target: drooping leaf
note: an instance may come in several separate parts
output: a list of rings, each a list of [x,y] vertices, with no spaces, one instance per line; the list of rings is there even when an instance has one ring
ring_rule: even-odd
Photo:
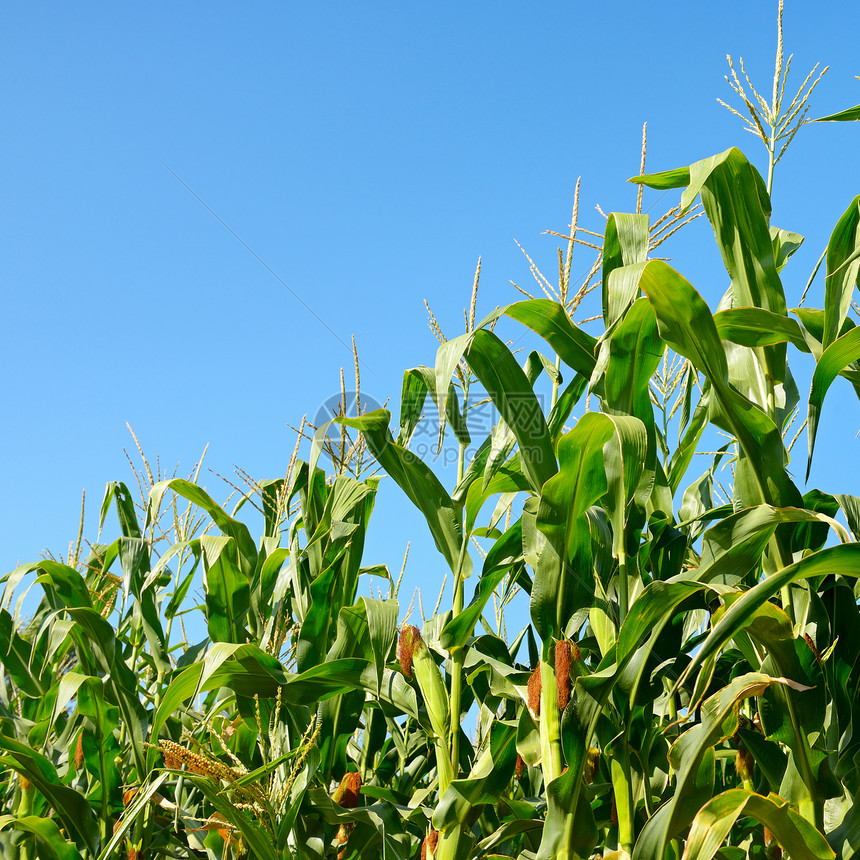
[[[750,348],[789,342],[803,352],[810,352],[809,347],[797,322],[789,317],[771,312],[763,308],[749,307],[734,307],[714,313],[714,321],[720,338]]]
[[[559,636],[572,612],[592,593],[593,575],[590,562],[590,537],[585,513],[590,506],[607,491],[606,476],[603,460],[603,447],[614,432],[614,425],[608,417],[599,413],[586,413],[569,433],[562,437],[558,444],[559,472],[544,485],[537,517],[537,526],[546,538],[546,546],[540,557],[531,594],[531,615],[539,635],[546,641],[553,636]]]
[[[808,428],[809,450],[806,474],[807,480],[811,469],[811,465],[823,401],[828,389],[839,373],[855,361],[860,360],[860,327],[856,327],[834,341],[825,349],[816,365],[810,390],[808,409]]]
[[[670,754],[670,759],[677,776],[675,788],[671,796],[656,814],[647,821],[635,846],[632,860],[662,860],[667,843],[691,823],[701,805],[697,799],[704,791],[709,794],[708,781],[713,787],[713,748],[720,741],[736,732],[738,723],[737,702],[749,697],[759,695],[771,685],[776,683],[787,684],[792,682],[759,673],[748,673],[734,679],[702,704],[700,722],[683,733],[673,745]],[[703,765],[710,777],[701,773]]]
[[[46,757],[17,740],[0,733],[0,766],[10,771],[15,771],[31,783],[46,799],[55,810],[65,829],[79,847],[94,852],[98,831],[96,819],[90,804],[80,793],[62,784],[54,766]]]
[[[255,567],[257,555],[256,545],[246,525],[230,516],[202,489],[192,482],[182,479],[174,479],[157,483],[151,488],[147,512],[147,518],[145,529],[149,528],[166,492],[171,490],[198,506],[209,515],[224,535],[233,538],[236,543],[238,563],[245,577],[250,577]]]
[[[76,847],[65,839],[56,823],[53,819],[29,815],[20,816],[10,815],[2,815],[0,819],[0,830],[9,827],[27,833],[33,834],[38,842],[38,855],[49,860],[78,860],[81,856]]]
[[[505,422],[517,439],[522,470],[534,489],[538,491],[557,470],[555,456],[545,418],[529,381],[508,347],[493,333],[484,329],[479,329],[471,335],[466,355],[469,365],[483,385]]]
[[[715,655],[721,647],[749,622],[758,608],[783,588],[795,582],[822,574],[844,575],[853,578],[860,578],[860,543],[849,543],[820,550],[770,575],[747,591],[731,605],[703,642],[701,647],[692,657],[685,674],[689,674],[701,666],[705,660]]]
[[[641,272],[641,266],[646,260],[649,241],[649,218],[648,214],[610,213],[606,223],[603,246],[602,287],[602,302],[604,322],[608,330],[621,317],[638,292],[638,277]]]
[[[512,304],[497,310],[482,321],[481,326],[487,325],[502,315],[506,315],[526,326],[545,339],[564,363],[583,376],[590,377],[594,367],[596,339],[583,331],[574,324],[561,304],[547,299],[531,299]]]
[[[452,571],[457,571],[463,537],[453,502],[438,479],[424,462],[408,450],[395,443],[389,431],[390,413],[386,410],[380,409],[357,418],[341,418],[341,422],[362,431],[371,451],[388,475],[396,482],[423,514],[436,544]]]
[[[711,383],[713,395],[719,408],[711,413],[714,423],[731,433],[738,439],[757,498],[748,500],[747,504],[764,503],[779,507],[801,505],[802,498],[785,470],[786,452],[780,432],[772,420],[754,404],[729,385],[727,360],[713,318],[704,301],[686,280],[662,261],[650,261],[643,272],[641,286],[655,309],[661,336],[677,351],[692,361],[694,365]]]
[[[795,860],[832,860],[836,856],[823,835],[810,823],[792,809],[787,802],[773,794],[766,797],[738,787],[719,794],[702,807],[692,824],[682,860],[712,860],[721,845],[726,839],[736,820],[742,815],[752,817],[766,826],[780,845]]]
[[[860,275],[860,195],[857,195],[851,202],[834,229],[827,245],[824,308],[824,325],[822,345],[825,350],[839,337],[848,314],[854,289]]]

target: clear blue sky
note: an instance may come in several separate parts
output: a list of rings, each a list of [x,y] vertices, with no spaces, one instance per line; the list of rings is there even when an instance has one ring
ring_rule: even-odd
[[[0,68],[2,81],[0,282],[3,298],[1,374],[5,417],[0,428],[0,568],[35,559],[44,547],[61,552],[75,535],[81,488],[87,488],[91,538],[105,481],[131,478],[122,450],[130,445],[128,421],[151,456],[188,469],[208,442],[210,467],[227,474],[235,462],[257,477],[282,476],[295,438],[289,428],[338,390],[338,370],[353,360],[344,343],[358,339],[366,393],[398,406],[403,369],[434,360],[436,346],[421,301],[428,298],[445,330],[459,334],[477,257],[484,256],[479,315],[518,297],[508,281],[530,281],[516,238],[552,273],[556,242],[540,232],[567,224],[576,178],[582,176],[583,225],[603,228],[595,209],[631,211],[642,121],[649,121],[649,169],[672,169],[738,144],[761,165],[762,148],[714,99],[731,97],[724,54],[742,55],[753,78],[769,93],[775,43],[775,0],[738,2],[494,3],[6,3],[0,13]],[[793,307],[834,223],[860,188],[860,124],[806,127],[776,172],[774,222],[808,236],[783,278]],[[788,1],[784,24],[794,87],[818,60],[832,67],[814,96],[814,116],[860,103],[857,3]],[[826,402],[812,483],[834,492],[860,492],[857,452],[860,417],[851,387],[839,380]],[[415,573],[438,569],[430,541],[395,487],[384,490],[367,560],[398,567],[406,537],[413,538]],[[705,223],[698,222],[683,241],[665,247],[677,266],[714,305],[728,281]],[[169,172],[173,171],[290,286],[288,290]],[[650,192],[644,204],[660,213],[673,201]],[[204,473],[213,495],[224,496],[217,477]],[[821,305],[821,279],[809,303]]]

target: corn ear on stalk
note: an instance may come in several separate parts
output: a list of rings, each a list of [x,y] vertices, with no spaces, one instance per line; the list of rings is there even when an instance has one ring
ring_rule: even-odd
[[[434,735],[440,738],[446,738],[450,730],[450,718],[448,692],[440,670],[416,627],[410,626],[403,629],[406,635],[401,637],[401,648],[406,650],[406,654],[401,653],[401,664],[407,658],[415,679],[421,692]]]

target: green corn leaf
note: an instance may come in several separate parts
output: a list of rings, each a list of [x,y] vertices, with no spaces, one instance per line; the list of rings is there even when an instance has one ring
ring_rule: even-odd
[[[595,364],[595,348],[598,340],[583,331],[573,323],[562,305],[549,299],[531,299],[512,304],[496,310],[481,322],[481,326],[488,325],[500,316],[505,315],[521,323],[542,337],[562,360],[577,373],[590,378]]]
[[[777,508],[763,505],[734,513],[719,522],[704,533],[701,560],[698,569],[690,577],[704,583],[719,582],[736,583],[750,572],[760,560],[769,540],[779,525],[791,523],[820,524],[832,528],[842,543],[850,543],[850,537],[842,525],[824,514],[800,508]]]
[[[507,788],[514,770],[516,755],[516,728],[508,723],[495,720],[490,729],[489,742],[474,764],[468,777],[453,780],[439,800],[433,815],[432,823],[434,828],[440,831],[440,843],[436,856],[465,856],[460,853],[466,845],[472,846],[473,837],[461,826],[484,806],[496,803]]]
[[[96,820],[92,809],[86,799],[76,791],[62,784],[54,766],[49,760],[16,739],[0,734],[0,766],[24,776],[42,794],[53,808],[66,830],[80,848],[94,851],[98,832]]]
[[[825,349],[816,365],[810,390],[808,409],[808,431],[809,449],[806,476],[808,481],[821,411],[825,395],[835,378],[847,367],[855,361],[860,360],[860,327],[855,327],[834,341]]]
[[[31,815],[22,816],[2,815],[0,819],[0,830],[10,827],[17,830],[35,835],[38,845],[39,856],[48,860],[80,860],[81,855],[73,844],[65,840],[54,820],[49,818],[43,818]]]
[[[586,413],[569,433],[560,438],[558,449],[560,472],[544,486],[537,515],[537,527],[547,540],[536,570],[531,599],[531,615],[538,633],[544,641],[560,636],[573,612],[586,602],[593,589],[589,528],[585,514],[589,507],[605,494],[607,487],[602,449],[616,430],[610,418],[599,413]]]
[[[384,801],[368,806],[361,806],[351,809],[345,809],[334,802],[324,789],[311,788],[307,793],[312,803],[312,808],[328,824],[353,823],[364,825],[373,832],[363,849],[361,856],[393,858],[391,860],[408,860],[412,855],[413,844],[409,835],[405,832],[399,819],[398,810]],[[354,847],[351,838],[349,848]],[[324,855],[307,855],[322,857]],[[422,823],[427,820],[422,818]]]
[[[804,241],[804,237],[797,233],[770,226],[770,233],[774,250],[777,272],[781,272],[790,257],[800,248]]]
[[[183,777],[195,786],[220,815],[229,822],[240,832],[252,855],[260,860],[280,860],[280,855],[273,842],[271,835],[254,821],[249,814],[235,806],[221,791],[220,786],[209,779],[192,773],[184,773]]]
[[[547,423],[551,438],[555,441],[562,432],[565,424],[574,408],[586,391],[589,381],[587,377],[577,374],[574,378],[561,392],[547,419]]]
[[[436,378],[434,369],[424,366],[405,370],[401,398],[400,425],[397,441],[399,445],[407,446],[415,431],[422,414],[428,392],[436,401]],[[451,425],[457,439],[467,446],[471,440],[467,427],[459,408],[458,398],[453,383],[449,381],[447,397],[445,404],[447,423]]]
[[[638,277],[641,272],[641,265],[646,261],[649,238],[649,218],[648,214],[610,213],[606,223],[603,248],[602,287],[602,305],[605,326],[609,328],[621,317],[638,292]],[[630,267],[626,276],[612,278],[624,267]]]
[[[635,184],[643,184],[653,189],[662,190],[687,187],[690,183],[690,167],[683,167],[675,169],[652,174],[648,174],[632,177],[628,181]]]
[[[643,298],[633,304],[620,326],[616,328],[610,340],[610,357],[607,365],[604,395],[609,406],[616,414],[635,416],[647,426],[654,424],[653,411],[648,392],[648,384],[663,355],[664,347],[659,335],[657,321],[648,300]]]
[[[647,445],[647,432],[645,426],[638,418],[624,415],[616,415],[610,417],[615,429],[613,435],[604,447],[604,462],[607,485],[607,491],[603,503],[613,528],[613,552],[616,558],[622,553],[626,552],[625,529],[628,519],[628,507],[632,501],[639,485],[646,459]],[[650,493],[650,485],[646,489],[645,499]]]
[[[824,325],[822,345],[825,350],[839,337],[844,323],[847,318],[855,285],[860,277],[860,195],[857,195],[851,202],[834,229],[827,246],[824,309]]]
[[[776,506],[801,505],[803,500],[785,470],[786,453],[780,433],[773,421],[755,405],[729,385],[727,360],[712,316],[705,303],[689,282],[662,261],[650,261],[644,269],[641,284],[656,313],[661,337],[680,353],[691,360],[696,368],[708,378],[719,407],[713,414],[713,422],[736,437],[745,456],[757,498],[749,501],[762,502]]]
[[[736,733],[738,721],[736,704],[747,697],[760,695],[772,684],[792,684],[793,682],[759,673],[749,673],[735,678],[704,703],[701,710],[701,721],[680,736],[670,750],[670,760],[677,775],[675,788],[671,797],[655,815],[647,821],[636,843],[632,860],[662,860],[668,842],[690,825],[701,805],[699,799],[704,792],[708,796],[712,790],[714,774],[713,767],[713,748],[718,742]]]
[[[122,841],[137,819],[149,804],[152,797],[170,776],[167,771],[154,776],[150,775],[142,787],[137,792],[129,805],[124,811],[122,816],[116,824],[111,836],[98,855],[97,860],[108,860],[116,854]]]
[[[781,316],[786,314],[785,296],[777,270],[774,248],[768,221],[771,213],[771,206],[764,180],[737,147],[695,163],[689,167],[689,184],[682,194],[681,207],[685,211],[700,193],[703,207],[712,226],[726,268],[731,278],[734,305],[762,308]],[[782,384],[785,374],[785,347],[778,343],[763,348],[763,357],[766,371],[773,384]]]
[[[811,121],[814,122],[852,121],[860,120],[860,105],[854,107]]]
[[[788,852],[793,860],[834,860],[836,855],[823,835],[811,824],[791,808],[787,802],[772,794],[767,797],[739,788],[726,791],[716,796],[702,807],[693,821],[682,860],[712,860],[739,817],[745,815],[755,819],[767,827],[781,847]]]
[[[657,453],[656,432],[649,386],[651,378],[658,366],[664,350],[664,345],[658,334],[656,318],[648,300],[642,297],[633,304],[613,333],[609,342],[609,359],[605,369],[604,394],[606,403],[611,413],[618,416],[632,416],[643,426],[642,444],[632,456],[640,461],[641,467],[637,485],[628,485],[628,489],[636,491],[636,505],[643,510],[657,481],[656,457]],[[626,512],[624,518],[614,522],[616,542],[620,539],[620,529],[626,519]],[[632,497],[632,492],[624,500],[625,507]],[[633,460],[628,456],[628,465]],[[616,509],[616,520],[619,515]]]
[[[155,571],[150,570],[150,544],[140,537],[139,533],[120,538],[105,548],[101,564],[103,572],[107,572],[116,558],[120,559],[125,587],[132,594],[139,611],[141,623],[154,661],[160,671],[167,672],[170,667],[157,599],[158,591],[158,581],[163,573],[163,567],[157,566]]]
[[[84,736],[84,750],[87,755],[87,766],[98,778],[101,784],[102,801],[105,811],[110,801],[119,799],[120,778],[114,759],[117,748],[113,739],[113,732],[119,727],[118,709],[105,700],[105,686],[100,679],[90,677],[85,679],[77,691],[77,709],[80,714],[89,718],[95,728],[95,737]],[[86,744],[90,739],[93,744]]]
[[[505,466],[499,466],[495,473],[485,485],[476,481],[470,487],[466,497],[465,514],[465,527],[467,534],[472,532],[479,513],[486,501],[493,496],[499,494],[515,493],[529,490],[531,486],[521,471]]]
[[[522,560],[522,523],[519,519],[494,543],[487,556],[471,602],[462,612],[454,616],[448,621],[443,629],[440,639],[442,647],[449,651],[453,651],[463,647],[471,636],[484,608],[498,586],[514,565]]]
[[[516,437],[519,448],[522,471],[534,489],[538,490],[558,470],[546,421],[528,378],[506,345],[493,333],[483,328],[467,336],[468,340],[465,356],[471,368],[489,394],[501,417]],[[438,375],[439,364],[437,361],[437,386],[440,382]],[[442,344],[441,353],[448,344]]]
[[[750,348],[790,342],[800,351],[808,353],[810,349],[797,322],[788,317],[761,308],[751,307],[736,307],[720,311],[712,315],[720,338]]]
[[[230,686],[235,677],[237,670],[241,672],[252,696],[255,691],[265,697],[274,696],[278,684],[283,684],[287,677],[277,659],[251,644],[215,643],[209,650],[203,659],[190,665],[173,678],[165,690],[152,720],[151,737],[152,743],[156,743],[162,728],[169,717],[197,693],[220,686]]]
[[[127,486],[122,482],[108,482],[100,510],[99,525],[99,533],[102,529],[112,501],[115,502],[117,515],[123,536],[139,538],[141,535],[133,500]]]
[[[347,425],[361,430],[371,451],[385,471],[401,488],[424,516],[436,544],[452,571],[457,572],[460,560],[462,533],[454,503],[438,479],[425,463],[406,449],[395,443],[389,431],[390,414],[387,410],[381,409],[357,418],[342,418],[337,420]]]
[[[0,660],[16,687],[26,695],[34,698],[38,698],[45,695],[47,688],[45,681],[35,672],[30,660],[31,644],[22,638],[15,629],[14,619],[4,607],[0,612]]]
[[[860,543],[849,543],[820,550],[768,576],[737,599],[712,629],[698,651],[692,657],[684,675],[688,675],[699,668],[705,660],[713,656],[740,630],[747,625],[760,607],[783,588],[795,582],[819,575],[829,574],[840,575],[856,578],[860,577]]]
[[[340,602],[335,599],[335,592],[341,570],[335,561],[319,574],[310,584],[308,590],[310,604],[301,625],[296,652],[297,667],[300,672],[320,663],[328,650],[337,624],[338,615],[342,608]]]
[[[579,857],[589,857],[598,843],[599,834],[591,807],[584,793],[579,790],[573,775],[563,774],[547,786],[547,817],[539,849],[537,855],[537,860],[554,860],[560,856]],[[571,808],[575,809],[574,813],[569,812]]]
[[[677,492],[693,458],[700,439],[708,423],[710,412],[711,386],[707,379],[702,387],[702,394],[694,409],[688,425],[669,461],[667,480],[672,496]],[[691,363],[690,368],[690,375],[695,375],[697,371]]]
[[[156,483],[150,491],[145,529],[149,529],[159,508],[165,493],[171,490],[199,507],[209,515],[224,535],[233,538],[236,543],[239,567],[246,578],[250,578],[256,566],[257,552],[255,543],[246,525],[230,516],[201,488],[189,481],[182,479],[173,479]]]
[[[232,537],[205,535],[200,538],[200,544],[203,569],[207,622],[210,639],[215,642],[244,642],[247,637],[245,626],[247,613],[250,606],[250,588],[248,580],[240,568],[236,544]]]

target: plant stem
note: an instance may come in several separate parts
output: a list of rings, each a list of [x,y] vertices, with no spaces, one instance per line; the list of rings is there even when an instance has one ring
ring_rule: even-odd
[[[618,824],[618,849],[632,854],[634,839],[632,785],[630,779],[630,769],[629,752],[623,737],[617,744],[615,753],[610,759],[610,767]]]
[[[25,788],[22,781],[22,777],[18,776],[20,794],[17,811],[15,817],[22,818],[32,815],[35,790],[30,784]],[[33,855],[31,843],[36,840],[28,838],[21,843],[19,857],[23,860],[29,860]]]
[[[465,655],[461,646],[452,650],[450,667],[451,681],[450,713],[451,729],[449,748],[454,780],[459,776],[459,741],[462,697],[463,669]],[[464,601],[464,584],[463,569],[468,543],[468,537],[465,533],[465,519],[461,514],[462,542],[454,584],[453,609],[454,619],[463,611]],[[457,483],[461,483],[465,470],[466,443],[459,441]],[[463,421],[465,425],[468,411],[468,384],[464,387],[463,406]]]
[[[451,652],[451,689],[450,712],[451,729],[450,744],[450,757],[453,770],[453,778],[457,778],[459,774],[459,742],[462,694],[463,668],[465,655],[463,648],[458,646]],[[463,609],[463,597],[464,585],[461,569],[457,577],[457,585],[455,589],[453,614],[455,618]]]
[[[769,154],[768,165],[767,188],[768,195],[770,198],[772,189],[775,160],[775,149],[776,143],[773,137],[774,132],[772,131],[771,141],[768,144],[768,150]]]

